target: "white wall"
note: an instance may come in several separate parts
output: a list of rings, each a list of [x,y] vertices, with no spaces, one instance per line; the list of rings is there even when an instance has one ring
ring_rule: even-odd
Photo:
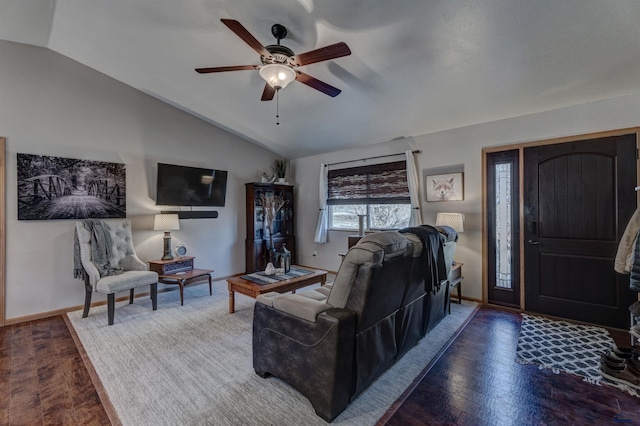
[[[417,157],[421,180],[423,169],[459,164],[464,164],[465,201],[437,202],[426,203],[424,199],[424,181],[421,185],[423,223],[434,224],[436,212],[465,212],[465,232],[461,234],[455,258],[464,264],[463,269],[464,280],[462,288],[463,296],[478,299],[482,299],[482,252],[481,149],[485,147],[540,140],[640,126],[640,93],[546,112],[413,137],[415,148],[424,151]],[[295,171],[295,180],[302,203],[309,210],[308,214],[298,214],[297,233],[299,252],[302,264],[337,270],[340,261],[334,253],[347,250],[347,232],[330,231],[328,244],[321,245],[313,242],[316,226],[318,205],[317,186],[320,164],[385,154],[402,152],[412,145],[410,138],[369,147],[298,159],[293,162],[292,167]],[[317,257],[310,256],[315,249],[318,253]],[[629,182],[629,186],[635,186],[637,182]]]
[[[244,271],[245,206],[245,183],[257,180],[259,170],[268,171],[276,155],[234,135],[47,49],[0,41],[0,135],[7,138],[6,202],[7,218],[6,319],[10,319],[80,305],[84,299],[84,284],[72,276],[73,220],[17,221],[16,153],[23,153],[126,163],[127,191],[127,216],[133,223],[135,247],[142,260],[158,259],[162,254],[162,232],[152,231],[154,213],[171,208],[154,205],[156,162],[229,170],[226,207],[217,208],[220,218],[181,220],[181,230],[172,232],[174,245],[177,239],[184,242],[190,255],[196,255],[195,266],[215,270],[214,276],[225,276]]]

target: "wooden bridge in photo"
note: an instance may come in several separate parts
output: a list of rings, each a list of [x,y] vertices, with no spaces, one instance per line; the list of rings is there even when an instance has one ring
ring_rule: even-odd
[[[51,200],[71,194],[72,188],[70,184],[63,178],[57,175],[39,175],[18,181],[18,202],[30,205],[37,204],[45,200]]]
[[[74,218],[125,217],[126,193],[124,188],[116,180],[108,178],[93,179],[82,186],[75,188],[64,178],[58,175],[40,175],[18,181],[18,219],[53,219]]]
[[[111,202],[119,206],[125,204],[126,193],[114,179],[104,178],[92,180],[87,186],[88,190],[87,191],[88,195]]]

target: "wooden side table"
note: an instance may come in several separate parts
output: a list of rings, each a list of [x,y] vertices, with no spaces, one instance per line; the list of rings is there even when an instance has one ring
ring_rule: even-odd
[[[208,276],[210,295],[212,295],[212,281],[211,274],[214,270],[195,269],[193,265],[194,257],[190,256],[185,256],[167,260],[157,260],[149,261],[149,269],[159,274],[159,283],[179,285],[181,306],[184,304],[184,297],[183,295],[184,287],[195,282],[201,281]]]
[[[450,295],[453,290],[457,288],[458,304],[461,304],[461,283],[464,278],[461,272],[463,264],[458,262],[456,262],[452,267],[450,281],[449,285]],[[449,302],[448,314],[452,313],[451,312],[451,306]]]

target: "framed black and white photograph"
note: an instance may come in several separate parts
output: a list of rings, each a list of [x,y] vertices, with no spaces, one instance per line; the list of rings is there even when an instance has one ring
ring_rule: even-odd
[[[84,219],[89,218],[126,218],[126,177],[125,164],[17,153],[18,220]]]
[[[435,201],[460,201],[464,199],[463,172],[458,172],[456,173],[447,173],[441,174],[425,175],[426,201],[430,202]]]

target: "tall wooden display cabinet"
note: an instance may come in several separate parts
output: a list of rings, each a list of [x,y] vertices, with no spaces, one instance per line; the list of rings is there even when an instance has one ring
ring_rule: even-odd
[[[270,245],[269,232],[266,227],[265,214],[260,198],[261,193],[270,196],[284,196],[285,204],[279,212],[275,215],[273,228],[274,230],[272,238],[276,251],[281,251],[284,243],[291,254],[291,263],[296,264],[296,249],[294,227],[294,199],[293,186],[267,183],[246,183],[246,221],[247,237],[245,241],[245,257],[246,273],[250,273],[264,270],[268,261],[268,249]]]

